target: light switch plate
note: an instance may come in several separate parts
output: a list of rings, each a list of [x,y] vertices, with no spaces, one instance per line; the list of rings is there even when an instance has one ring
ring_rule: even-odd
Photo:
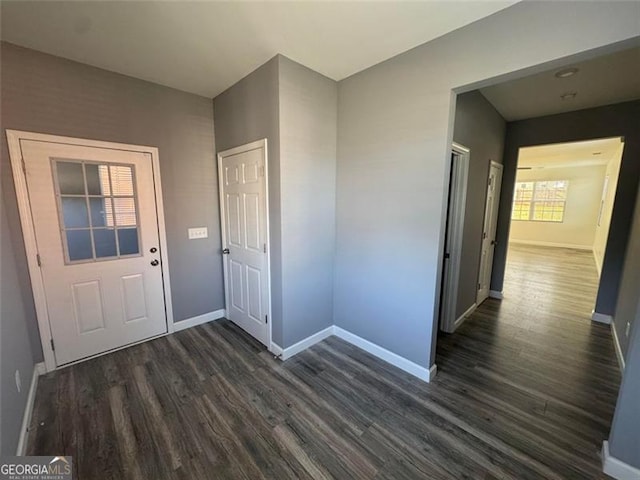
[[[191,239],[198,239],[207,238],[208,236],[208,228],[206,227],[196,227],[192,228],[188,228],[188,238]]]

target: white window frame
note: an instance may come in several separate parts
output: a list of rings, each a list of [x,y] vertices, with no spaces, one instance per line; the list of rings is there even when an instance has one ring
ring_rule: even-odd
[[[548,179],[544,180],[515,181],[511,215],[511,221],[524,222],[561,223],[563,223],[565,217],[569,186],[569,180],[555,180]],[[534,217],[537,203],[544,203],[546,200],[536,200],[536,193],[538,190],[538,185],[546,182],[564,182],[566,186],[565,187],[566,194],[564,200],[552,200],[555,202],[563,202],[562,218],[561,220],[541,219],[535,219]],[[528,218],[524,219],[520,218],[513,218],[514,207],[517,200],[518,184],[531,183],[533,184],[532,196],[530,201]]]

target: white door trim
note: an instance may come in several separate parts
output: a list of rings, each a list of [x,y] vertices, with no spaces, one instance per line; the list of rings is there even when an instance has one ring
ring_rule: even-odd
[[[26,178],[23,167],[23,162],[20,141],[27,140],[117,150],[123,150],[150,155],[152,165],[160,247],[161,269],[162,271],[167,333],[174,332],[172,302],[169,273],[165,224],[159,162],[159,153],[157,147],[142,146],[68,137],[7,129],[6,133],[24,241],[43,353],[46,372],[54,371],[57,367],[52,346],[52,337],[47,308],[43,278],[37,262],[38,251]]]
[[[264,183],[265,191],[266,238],[267,242],[266,252],[267,258],[267,285],[268,339],[267,343],[269,351],[276,355],[282,354],[282,348],[278,346],[273,342],[272,335],[272,327],[273,323],[271,293],[271,245],[270,226],[269,203],[269,177],[267,139],[266,138],[222,151],[217,153],[218,171],[218,185],[220,202],[222,249],[227,248],[226,241],[226,227],[225,223],[226,213],[223,191],[223,177],[222,164],[223,158],[258,149],[263,149],[264,157],[264,176],[262,176]],[[223,262],[225,295],[225,309],[228,313],[230,303],[228,281],[228,271],[227,262]]]
[[[458,160],[452,167],[450,187],[452,194],[449,203],[448,219],[449,223],[447,243],[443,257],[449,253],[449,265],[445,268],[446,276],[443,280],[444,284],[440,328],[445,331],[451,333],[457,328],[455,314],[460,272],[462,244],[466,205],[470,151],[468,148],[454,142],[452,146],[452,154],[458,154]]]

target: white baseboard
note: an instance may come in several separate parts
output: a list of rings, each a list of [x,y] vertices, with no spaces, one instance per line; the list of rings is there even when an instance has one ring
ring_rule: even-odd
[[[317,343],[327,338],[333,334],[333,326],[330,326],[300,341],[293,345],[282,350],[282,360],[286,360]]]
[[[616,458],[611,456],[609,449],[609,445],[608,441],[604,441],[602,450],[603,472],[617,480],[640,480],[640,469],[632,466]]]
[[[454,321],[454,326],[453,331],[454,331],[473,313],[477,307],[477,303],[473,303],[459,318]]]
[[[491,298],[498,299],[502,300],[504,298],[503,295],[503,291],[489,290],[489,297]]]
[[[18,456],[24,456],[26,449],[28,437],[28,429],[31,421],[35,400],[39,375],[40,376],[45,374],[46,370],[44,362],[41,362],[34,365],[33,372],[22,421],[19,439],[16,454]]]
[[[273,355],[277,357],[281,357],[283,354],[283,348],[273,342],[272,341],[269,349],[268,349]]]
[[[414,363],[384,348],[343,329],[334,325],[334,334],[338,337],[364,350],[380,359],[405,371],[417,377],[426,382],[430,382],[435,376],[437,369],[435,364],[428,369]]]
[[[176,332],[219,319],[225,317],[226,313],[224,309],[214,311],[210,312],[174,323],[174,332]]]
[[[591,317],[593,321],[609,325],[612,324],[612,316],[610,315],[598,313],[594,311],[592,311],[592,317]]]
[[[611,327],[615,350],[619,365],[622,372],[624,372],[625,366],[625,361],[623,353],[620,344],[616,328],[614,323],[612,321]]]
[[[281,354],[281,360],[286,360],[319,342],[333,335],[334,335],[388,363],[397,367],[411,374],[424,381],[429,382],[436,376],[437,368],[435,364],[428,369],[414,363],[382,347],[337,326],[331,326],[304,339],[289,347],[283,349],[272,342],[270,351],[276,355]],[[475,310],[475,303],[473,307]]]
[[[592,251],[593,247],[589,245],[572,244],[551,242],[529,240],[511,239],[510,238],[509,243],[516,244],[547,247],[564,248]]]

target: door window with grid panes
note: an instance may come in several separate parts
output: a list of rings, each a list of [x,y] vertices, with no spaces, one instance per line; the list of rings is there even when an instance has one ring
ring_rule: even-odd
[[[564,218],[568,188],[568,181],[564,180],[556,180],[550,181],[544,181],[516,182],[512,212],[512,220],[525,221],[562,222]]]
[[[67,264],[71,263],[114,259],[140,254],[134,171],[133,165],[100,164],[89,162],[57,159],[53,161],[53,168],[56,185],[61,230]]]

